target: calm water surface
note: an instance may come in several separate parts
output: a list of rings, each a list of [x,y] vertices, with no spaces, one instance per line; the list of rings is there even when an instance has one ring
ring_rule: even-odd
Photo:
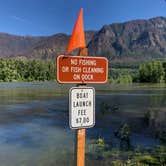
[[[0,165],[7,166],[39,166],[50,166],[54,165],[59,166],[69,166],[74,164],[74,131],[69,129],[68,120],[68,93],[69,89],[72,85],[65,86],[54,83],[0,83],[0,161]],[[137,85],[130,85],[126,86],[122,85],[102,85],[94,86],[96,90],[96,124],[94,128],[87,130],[87,146],[94,139],[101,137],[112,144],[115,148],[119,148],[119,142],[114,136],[114,131],[123,123],[128,123],[132,128],[132,133],[131,138],[133,146],[154,146],[160,142],[155,137],[156,132],[165,129],[166,111],[166,85]],[[105,114],[101,113],[100,108],[102,102],[106,103],[111,107]],[[147,112],[150,117],[148,123],[145,124],[145,119]],[[90,163],[90,159],[86,162]]]

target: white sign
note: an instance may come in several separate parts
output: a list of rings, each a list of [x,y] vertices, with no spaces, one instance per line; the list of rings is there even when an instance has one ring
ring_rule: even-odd
[[[78,87],[74,87],[70,89],[69,96],[69,121],[70,127],[71,129],[88,128],[93,127],[95,123],[95,89],[91,87],[83,87],[85,88]]]

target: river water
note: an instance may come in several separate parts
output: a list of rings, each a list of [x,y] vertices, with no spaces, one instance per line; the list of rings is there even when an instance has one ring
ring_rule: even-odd
[[[0,165],[7,166],[50,166],[54,165],[59,166],[67,166],[74,165],[74,141],[75,131],[69,128],[68,119],[68,92],[72,85],[62,85],[52,82],[25,83],[0,83],[0,161]],[[130,125],[132,130],[131,139],[132,146],[156,146],[159,142],[155,135],[161,132],[160,131],[165,130],[166,110],[166,85],[160,85],[139,84],[129,85],[113,85],[108,84],[104,85],[90,85],[96,88],[96,126],[86,131],[86,147],[93,140],[101,137],[107,142],[111,142],[112,146],[119,149],[119,140],[114,136],[114,132],[118,129],[121,124],[126,123]],[[104,114],[101,110],[101,104],[103,102],[110,106],[109,108]]]

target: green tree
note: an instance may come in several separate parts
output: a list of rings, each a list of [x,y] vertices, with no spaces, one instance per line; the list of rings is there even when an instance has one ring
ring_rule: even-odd
[[[162,63],[159,61],[153,61],[151,62],[150,62],[146,64],[141,64],[139,68],[139,81],[142,82],[146,82],[159,83],[163,81],[165,73],[164,74],[164,69]]]
[[[55,79],[55,67],[54,62],[48,61],[36,60],[18,59],[5,59],[1,58],[0,61],[0,81],[8,82],[9,81],[47,81]]]

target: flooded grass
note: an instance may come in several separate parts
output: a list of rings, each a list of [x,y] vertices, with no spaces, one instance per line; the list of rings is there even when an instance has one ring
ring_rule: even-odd
[[[69,89],[72,85],[65,86],[50,82],[50,83],[45,82],[43,83],[0,83],[0,147],[0,161],[2,166],[30,166],[28,165],[35,166],[49,166],[56,165],[60,166],[73,165],[74,161],[74,131],[69,129],[68,118],[68,93]],[[117,165],[125,159],[124,162],[131,162],[142,161],[144,159],[137,155],[138,147],[144,147],[143,154],[150,155],[145,149],[155,147],[160,144],[164,147],[163,142],[164,138],[166,114],[166,89],[165,85],[145,85],[141,84],[124,86],[120,85],[112,85],[106,84],[105,86],[95,85],[96,91],[96,126],[87,130],[87,136],[86,147],[87,151],[86,158],[86,165],[97,166],[115,164],[111,161],[117,162]],[[115,136],[115,133],[123,123],[129,124],[131,131],[130,140],[133,149],[126,152],[119,150],[120,146],[120,139]],[[89,149],[94,141],[99,138],[102,138],[108,146],[103,150],[102,148],[96,153],[93,148]],[[158,154],[162,152],[158,149],[154,153]],[[132,156],[131,161],[128,161],[128,157]],[[153,154],[151,157],[156,158]],[[104,106],[104,112],[102,109]]]

